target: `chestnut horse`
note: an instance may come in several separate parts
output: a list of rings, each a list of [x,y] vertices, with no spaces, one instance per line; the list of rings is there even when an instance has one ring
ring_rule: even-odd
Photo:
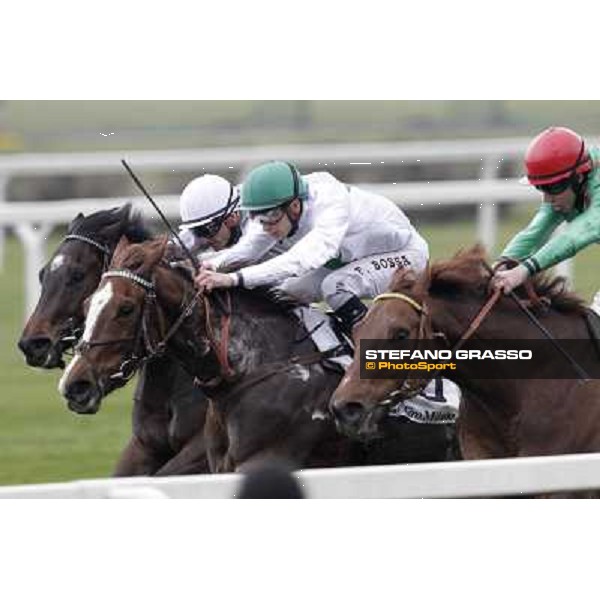
[[[69,403],[87,411],[97,411],[103,397],[119,386],[141,365],[159,356],[170,356],[180,362],[209,396],[210,407],[205,434],[211,470],[216,472],[240,469],[254,461],[274,457],[287,460],[298,466],[324,466],[445,459],[448,442],[445,427],[407,423],[383,459],[377,444],[367,448],[338,434],[331,419],[327,418],[328,399],[340,380],[341,370],[327,365],[287,303],[274,301],[269,293],[235,289],[223,297],[231,306],[218,306],[216,294],[204,295],[195,290],[189,271],[175,267],[164,260],[166,238],[134,244],[123,238],[119,243],[110,266],[89,303],[84,332],[73,359],[61,379],[59,389]],[[403,448],[405,434],[419,445]]]
[[[139,216],[132,214],[132,206],[128,204],[120,208],[100,211],[87,216],[80,214],[70,223],[67,233],[50,259],[40,272],[41,293],[35,309],[27,321],[18,344],[29,365],[48,369],[64,366],[63,354],[75,344],[80,336],[84,321],[83,301],[97,288],[103,271],[107,268],[119,239],[123,236],[135,243],[150,238]],[[114,476],[153,475],[170,475],[207,472],[208,467],[204,445],[203,428],[207,402],[200,390],[194,387],[192,378],[175,362],[165,356],[143,366],[134,396],[132,437],[122,452],[114,471]],[[76,412],[82,412],[77,405],[70,404],[70,408]]]
[[[477,379],[472,366],[459,367],[456,371],[444,371],[445,375],[460,385],[463,395],[458,422],[458,434],[462,453],[465,459],[496,458],[600,451],[600,385],[596,380],[560,379],[542,379],[567,360],[558,352],[553,352],[545,366],[531,373],[532,379]],[[434,264],[430,270],[418,276],[410,272],[395,273],[389,293],[376,300],[355,332],[356,343],[363,339],[435,339],[438,349],[452,348],[459,341],[485,302],[488,294],[489,273],[484,267],[484,251],[478,247],[459,253],[452,259]],[[341,428],[376,431],[378,421],[386,412],[386,400],[399,388],[398,379],[361,379],[359,361],[355,360],[331,399],[331,407]],[[557,339],[590,340],[584,316],[586,310],[582,300],[562,288],[562,279],[537,276],[533,283],[538,294],[549,298],[550,306],[540,321]],[[510,298],[502,296],[475,331],[477,340],[528,340],[543,339],[540,331],[521,311]]]

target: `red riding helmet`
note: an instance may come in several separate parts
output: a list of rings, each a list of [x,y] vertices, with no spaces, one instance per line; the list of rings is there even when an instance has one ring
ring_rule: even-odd
[[[564,127],[551,127],[542,132],[532,140],[525,154],[525,165],[527,176],[525,181],[537,186],[551,184],[570,177],[577,173],[585,173],[591,171],[592,163],[583,138],[573,131]]]

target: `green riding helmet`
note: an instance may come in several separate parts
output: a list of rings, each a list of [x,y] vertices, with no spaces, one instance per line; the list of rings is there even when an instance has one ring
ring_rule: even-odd
[[[242,186],[241,204],[240,208],[249,212],[267,210],[287,203],[296,198],[305,199],[308,193],[308,187],[295,166],[289,163],[281,161],[272,161],[258,166],[249,173]]]

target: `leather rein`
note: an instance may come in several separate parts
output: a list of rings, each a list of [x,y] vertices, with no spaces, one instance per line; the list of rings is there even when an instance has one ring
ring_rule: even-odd
[[[419,322],[418,333],[414,349],[416,350],[421,342],[425,339],[426,318],[430,313],[428,307],[425,302],[420,303],[409,296],[396,292],[387,292],[374,298],[373,303],[385,300],[400,300],[410,305],[419,315]],[[501,290],[495,290],[478,312],[462,335],[453,347],[453,351],[460,349],[468,339],[472,337],[498,300],[501,294]],[[409,380],[407,375],[400,383],[398,388],[389,394],[380,404],[385,405],[390,404],[398,400],[398,396],[402,398],[407,398],[422,391],[431,379],[417,379]],[[442,337],[445,339],[445,334],[433,332],[434,337]],[[412,385],[410,381],[416,382]]]

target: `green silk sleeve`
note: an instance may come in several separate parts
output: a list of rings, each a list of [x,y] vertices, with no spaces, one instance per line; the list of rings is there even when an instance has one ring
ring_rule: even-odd
[[[558,225],[563,221],[564,217],[559,213],[554,212],[549,204],[542,204],[526,228],[513,237],[501,254],[500,256],[521,260],[530,256],[544,245]]]
[[[544,270],[576,254],[582,249],[592,243],[600,241],[600,208],[593,208],[585,211],[572,220],[559,235],[549,241],[529,258],[537,270]]]
[[[582,212],[573,216],[565,229],[534,253],[530,258],[535,270],[543,270],[575,255],[581,250],[592,243],[600,241],[600,171],[596,168],[591,174],[588,184],[589,206]]]

